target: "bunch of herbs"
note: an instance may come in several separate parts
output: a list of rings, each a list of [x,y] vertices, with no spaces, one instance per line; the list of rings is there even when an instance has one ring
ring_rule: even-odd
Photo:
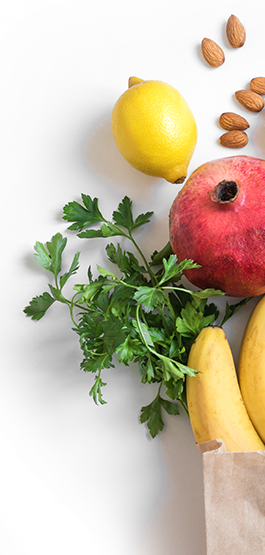
[[[135,238],[135,231],[150,222],[153,212],[141,214],[134,218],[131,201],[126,195],[112,215],[112,221],[103,217],[98,205],[98,199],[82,194],[82,202],[72,201],[63,208],[63,219],[71,224],[68,229],[76,233],[80,239],[121,237],[132,244],[135,254],[122,248],[120,243],[109,243],[105,248],[108,261],[117,266],[119,275],[97,265],[97,276],[93,278],[92,267],[88,267],[86,284],[74,284],[72,298],[68,299],[63,294],[64,285],[79,269],[80,252],[76,252],[68,271],[62,274],[62,256],[68,240],[58,232],[48,243],[35,242],[35,260],[53,275],[53,283],[48,284],[50,290],[33,298],[24,310],[25,314],[35,320],[40,320],[56,301],[66,304],[70,312],[73,329],[78,335],[83,357],[81,369],[94,375],[94,382],[89,392],[95,403],[104,404],[103,389],[106,385],[107,370],[111,369],[118,362],[126,366],[137,363],[142,384],[158,384],[157,393],[153,401],[141,409],[140,421],[146,422],[151,436],[155,437],[164,427],[163,410],[172,415],[178,415],[180,405],[188,413],[185,390],[186,375],[195,376],[196,371],[188,366],[188,358],[191,345],[203,327],[214,324],[219,316],[218,307],[208,299],[225,293],[212,289],[194,291],[187,289],[181,282],[184,270],[199,267],[193,260],[185,260],[179,263],[169,244],[159,252],[155,251],[148,262]],[[234,305],[226,304],[226,311],[221,325],[237,311],[248,298]]]

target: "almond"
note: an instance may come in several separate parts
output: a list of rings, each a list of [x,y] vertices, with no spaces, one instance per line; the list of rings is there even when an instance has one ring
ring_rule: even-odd
[[[243,46],[245,42],[246,38],[246,33],[244,27],[240,21],[236,16],[232,15],[231,15],[227,21],[226,30],[227,37],[230,44],[233,48],[239,48]]]
[[[244,107],[253,112],[260,112],[264,107],[264,101],[262,97],[258,94],[250,90],[251,91],[245,90],[240,90],[235,93],[236,98]]]
[[[250,83],[250,89],[254,92],[261,95],[265,95],[265,77],[255,77],[257,78],[253,78]]]
[[[218,67],[222,65],[223,64],[225,60],[225,56],[223,51],[219,45],[212,40],[207,38],[202,39],[201,47],[203,56],[210,66],[214,67]]]
[[[224,112],[226,113],[222,113],[219,119],[219,123],[222,128],[226,130],[244,130],[248,128],[249,128],[249,124],[247,120],[241,116],[235,113],[231,112]]]
[[[248,141],[248,137],[246,133],[244,131],[238,130],[233,130],[226,133],[225,133],[220,137],[219,141],[222,146],[230,148],[241,148],[247,145]]]

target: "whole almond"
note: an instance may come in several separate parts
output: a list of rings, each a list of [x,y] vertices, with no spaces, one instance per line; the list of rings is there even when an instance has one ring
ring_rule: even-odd
[[[222,128],[226,130],[244,130],[248,128],[249,128],[249,124],[247,120],[241,116],[233,112],[224,112],[226,113],[222,113],[219,119],[219,123]]]
[[[244,131],[238,130],[233,130],[225,133],[220,137],[219,141],[222,146],[230,148],[241,148],[247,145],[248,141],[248,137],[246,133]]]
[[[264,101],[262,97],[258,94],[250,90],[251,91],[245,90],[240,90],[236,92],[235,93],[236,99],[237,99],[239,103],[241,103],[244,107],[253,112],[260,112],[264,107]]]
[[[223,64],[225,60],[225,56],[223,51],[219,45],[212,40],[207,38],[202,39],[201,47],[203,56],[210,66],[214,67],[218,67],[222,65]]]
[[[245,28],[237,17],[233,15],[231,15],[227,21],[226,30],[227,37],[230,44],[233,48],[239,48],[243,46],[245,42],[246,38],[246,35]]]
[[[265,95],[265,77],[255,77],[257,78],[253,78],[250,83],[250,89],[254,92],[261,95]]]

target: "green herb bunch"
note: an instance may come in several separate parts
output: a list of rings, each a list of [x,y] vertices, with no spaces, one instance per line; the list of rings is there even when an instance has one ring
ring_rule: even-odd
[[[91,265],[88,269],[87,283],[73,285],[74,294],[70,300],[64,297],[63,288],[69,278],[78,271],[80,252],[76,252],[68,272],[61,273],[62,255],[68,239],[57,233],[46,245],[38,241],[35,246],[35,259],[44,268],[53,274],[55,284],[49,284],[49,291],[33,298],[24,310],[25,314],[35,320],[41,319],[52,304],[58,301],[68,306],[74,330],[78,335],[83,355],[81,369],[94,375],[94,382],[89,392],[96,403],[104,404],[102,389],[107,384],[103,379],[103,372],[113,367],[117,361],[127,366],[131,363],[138,363],[141,382],[145,384],[158,383],[158,390],[154,400],[147,406],[142,407],[140,420],[147,423],[151,436],[155,437],[163,427],[162,409],[173,415],[179,414],[179,404],[188,413],[185,391],[185,375],[195,376],[196,372],[187,365],[191,345],[202,328],[215,322],[220,314],[215,304],[207,302],[210,297],[225,294],[217,290],[192,291],[185,288],[181,281],[184,270],[199,267],[193,260],[185,260],[179,264],[169,245],[159,252],[155,251],[148,262],[135,239],[135,230],[150,222],[153,212],[141,213],[134,220],[131,201],[126,195],[112,215],[112,221],[105,220],[98,206],[98,199],[82,194],[82,203],[72,201],[63,208],[63,219],[72,224],[68,229],[77,232],[77,236],[83,239],[118,236],[131,242],[136,255],[110,242],[106,247],[107,259],[119,268],[119,276],[97,265],[97,277],[93,278]],[[226,304],[226,312],[221,326],[246,300],[231,306]],[[162,396],[162,387],[167,398]],[[102,224],[95,230],[96,224]]]

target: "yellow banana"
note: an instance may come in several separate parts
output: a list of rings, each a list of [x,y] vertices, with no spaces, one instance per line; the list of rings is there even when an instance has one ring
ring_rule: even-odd
[[[187,376],[187,401],[192,429],[197,443],[201,443],[215,438],[224,440],[227,451],[245,451],[264,450],[265,446],[253,426],[246,410],[240,391],[235,367],[231,350],[225,334],[222,328],[217,326],[210,326],[202,329],[192,346],[189,357],[188,366],[200,372],[194,377]]]
[[[238,369],[240,388],[248,413],[253,424],[261,438],[265,443],[265,296],[263,296],[256,305],[250,317],[245,330],[240,349]]]

